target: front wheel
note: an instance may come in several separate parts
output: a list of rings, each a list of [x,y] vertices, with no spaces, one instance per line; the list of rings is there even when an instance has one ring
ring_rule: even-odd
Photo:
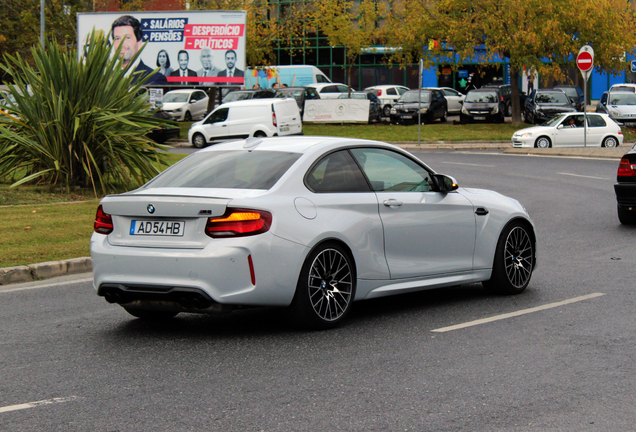
[[[254,133],[253,137],[256,138],[264,138],[268,136],[264,133],[265,132],[260,131],[258,131]]]
[[[191,122],[192,120],[192,116],[190,112],[188,111],[187,111],[184,116],[184,121],[187,122]]]
[[[196,133],[192,138],[192,143],[195,148],[201,148],[205,147],[206,143],[207,143],[205,137],[200,133]]]
[[[536,140],[535,145],[536,148],[550,148],[551,146],[551,142],[549,138],[544,136],[540,137]]]
[[[482,283],[486,289],[502,294],[517,294],[522,292],[527,286],[530,280],[535,262],[535,245],[530,230],[524,223],[518,222],[513,222],[504,228],[499,238],[495,253],[492,272],[491,279]]]
[[[609,136],[604,139],[602,143],[602,147],[610,148],[614,148],[618,146],[618,141],[615,137],[611,136]]]
[[[302,267],[294,298],[291,307],[295,319],[304,326],[315,329],[328,329],[336,326],[348,315],[355,293],[355,267],[352,259],[347,251],[341,246],[335,243],[327,243],[318,247],[310,253]]]
[[[440,122],[445,122],[447,121],[447,117],[448,113],[446,108],[444,108],[443,111],[442,117],[440,118]]]
[[[391,106],[389,105],[385,105],[383,109],[383,113],[384,117],[390,117],[391,110]]]

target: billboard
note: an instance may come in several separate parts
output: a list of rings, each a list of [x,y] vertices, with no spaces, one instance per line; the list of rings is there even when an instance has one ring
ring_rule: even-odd
[[[246,11],[210,11],[152,12],[122,12],[78,13],[77,18],[79,56],[84,52],[88,37],[93,29],[103,32],[104,37],[110,33],[109,41],[115,49],[122,45],[120,56],[124,59],[124,66],[128,65],[127,59],[131,59],[145,43],[145,47],[133,67],[134,72],[148,73],[156,69],[160,70],[147,82],[147,86],[244,86],[246,39]]]

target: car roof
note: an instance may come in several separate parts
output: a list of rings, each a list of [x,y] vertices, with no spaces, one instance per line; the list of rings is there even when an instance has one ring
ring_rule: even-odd
[[[335,82],[331,82],[333,83],[314,83],[308,84],[308,87],[316,88],[317,89],[321,89],[324,87],[334,85],[344,85],[346,84]]]
[[[221,106],[225,107],[244,106],[266,105],[277,104],[282,103],[287,100],[291,100],[292,99],[280,98],[258,98],[254,99],[250,99],[237,101],[226,102],[221,104],[217,108]]]
[[[197,91],[203,91],[205,90],[197,89],[174,89],[176,90],[171,90],[166,93],[166,94],[171,93],[191,93]]]
[[[402,88],[407,88],[407,89],[409,88],[403,85],[378,85],[374,86],[366,87],[365,90],[381,89],[397,87]]]

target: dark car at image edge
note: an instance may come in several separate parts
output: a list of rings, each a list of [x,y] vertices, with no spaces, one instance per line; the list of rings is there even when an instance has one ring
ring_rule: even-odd
[[[621,159],[617,173],[617,182],[614,186],[617,202],[617,209],[619,221],[623,224],[630,225],[636,224],[636,143]]]

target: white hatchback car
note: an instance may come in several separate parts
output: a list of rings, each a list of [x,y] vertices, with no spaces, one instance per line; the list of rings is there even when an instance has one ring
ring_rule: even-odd
[[[315,88],[318,93],[321,99],[338,99],[341,94],[348,94],[350,89],[352,93],[356,91],[350,88],[346,85],[339,83],[312,83],[305,86]]]
[[[527,128],[516,131],[512,137],[513,147],[539,148],[562,147],[583,147],[584,143],[588,146],[615,147],[623,144],[624,137],[619,125],[606,114],[588,113],[587,118],[588,124],[586,137],[585,138],[584,113],[564,113],[554,117],[542,125]]]
[[[219,313],[246,306],[288,306],[297,320],[312,328],[328,328],[337,325],[348,314],[354,301],[448,286],[480,282],[497,293],[518,294],[527,287],[536,264],[536,239],[534,225],[519,201],[488,190],[459,188],[453,178],[438,173],[401,148],[377,141],[324,137],[278,137],[241,140],[213,146],[190,155],[138,189],[126,193],[104,197],[98,206],[91,246],[95,290],[109,302],[119,304],[132,315],[145,319],[170,319],[180,312]]]
[[[192,89],[182,89],[170,91],[163,96],[163,104],[162,109],[176,121],[191,121],[194,119],[200,119],[204,118],[207,111],[208,103],[208,96],[204,91]]]
[[[463,102],[467,96],[454,89],[446,87],[438,87],[434,88],[432,87],[428,89],[438,89],[442,91],[447,101],[448,108],[448,114],[460,114]]]
[[[396,85],[378,85],[376,86],[368,87],[363,90],[368,91],[373,91],[380,100],[382,104],[383,117],[390,117],[391,108],[396,104],[398,99],[405,93],[410,90],[408,87]]]

